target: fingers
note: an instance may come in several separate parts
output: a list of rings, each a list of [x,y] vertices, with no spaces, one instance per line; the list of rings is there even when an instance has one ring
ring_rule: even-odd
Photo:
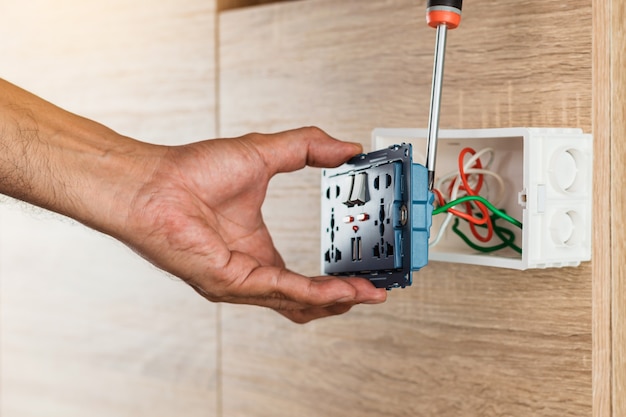
[[[349,158],[362,152],[362,147],[359,143],[344,142],[334,139],[318,128],[312,127],[307,127],[269,135],[257,135],[251,139],[272,173],[287,172],[298,170],[305,166],[324,167],[334,167],[346,162]]]
[[[232,252],[229,263],[218,271],[214,271],[215,276],[204,283],[196,281],[197,290],[212,301],[223,301],[232,303],[253,304],[275,309],[296,322],[305,322],[315,318],[347,312],[352,305],[363,303],[374,304],[386,301],[387,292],[383,289],[377,289],[367,280],[359,278],[316,277],[310,278],[300,275],[283,268],[274,266],[263,266],[248,256],[239,252]]]
[[[339,302],[353,302],[357,296],[357,289],[349,283],[340,279],[330,280],[314,280],[282,268],[271,266],[257,266],[249,272],[247,276],[230,286],[227,290],[225,296],[235,298],[258,298],[266,307],[277,308],[289,308],[330,305]],[[232,258],[240,257],[234,253]],[[238,262],[235,258],[230,262]]]
[[[265,306],[285,308],[290,301],[294,305],[302,307],[315,306],[321,307],[341,303],[372,303],[383,302],[386,298],[386,291],[376,289],[369,281],[361,279],[346,279],[326,277],[310,278],[297,274],[283,268],[271,267],[260,267],[252,271],[248,277],[241,283],[237,289],[238,294],[251,297],[265,297],[269,303]]]

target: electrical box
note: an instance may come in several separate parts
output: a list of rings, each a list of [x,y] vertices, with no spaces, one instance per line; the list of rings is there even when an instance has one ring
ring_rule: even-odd
[[[404,287],[412,284],[412,272],[420,269],[428,263],[428,248],[429,234],[432,218],[432,194],[428,190],[428,175],[425,167],[412,162],[412,148],[410,144],[394,144],[384,149],[367,154],[358,155],[338,168],[322,170],[322,214],[321,219],[322,247],[322,270],[325,274],[341,276],[358,276],[368,278],[376,287],[383,288]]]
[[[505,191],[500,208],[523,223],[523,229],[513,228],[512,233],[522,253],[507,248],[487,254],[472,249],[456,234],[446,229],[437,245],[430,248],[429,260],[519,269],[576,266],[591,259],[592,221],[592,136],[576,129],[528,128],[503,128],[497,129],[439,130],[438,151],[436,161],[436,175],[440,176],[458,169],[459,154],[463,148],[470,147],[478,151],[483,148],[491,148],[493,152],[493,163],[490,169],[502,179]],[[372,131],[374,149],[386,148],[391,145],[401,143],[412,143],[413,159],[424,164],[427,138],[427,129],[404,129],[380,128]],[[432,234],[441,227],[443,216],[433,216]]]

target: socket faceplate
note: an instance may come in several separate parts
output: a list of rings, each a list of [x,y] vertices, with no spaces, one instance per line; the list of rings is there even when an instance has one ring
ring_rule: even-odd
[[[427,189],[427,173],[423,166],[412,163],[412,145],[392,145],[382,150],[357,156],[338,168],[323,170],[322,179],[322,269],[326,274],[344,276],[359,276],[367,278],[380,288],[406,287],[412,283],[411,271],[420,269],[428,263],[428,235],[432,213],[432,198]]]

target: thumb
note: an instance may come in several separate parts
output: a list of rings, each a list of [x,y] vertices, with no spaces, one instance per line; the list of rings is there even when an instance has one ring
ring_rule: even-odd
[[[256,136],[252,140],[255,146],[265,161],[272,174],[297,170],[306,166],[321,167],[335,167],[345,162],[350,158],[362,152],[362,147],[359,143],[345,142],[333,138],[317,127],[307,127],[273,134]]]

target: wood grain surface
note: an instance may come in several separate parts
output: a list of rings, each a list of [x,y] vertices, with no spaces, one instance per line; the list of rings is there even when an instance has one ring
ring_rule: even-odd
[[[611,72],[612,76],[611,93],[611,186],[612,234],[611,238],[612,266],[612,319],[613,417],[626,416],[626,243],[626,229],[624,225],[624,219],[626,215],[626,203],[624,199],[624,190],[626,174],[626,145],[623,140],[626,136],[626,75],[624,71],[626,67],[626,4],[621,1],[613,0],[611,4]]]
[[[593,229],[593,288],[592,292],[593,304],[592,323],[593,345],[593,416],[612,417],[612,379],[612,295],[612,227],[613,220],[597,222]],[[594,146],[594,167],[611,167],[612,117],[611,111],[612,101],[611,37],[613,36],[611,18],[611,6],[608,1],[594,0],[593,5],[593,120]],[[612,192],[612,169],[594,169],[594,196],[596,201],[602,202],[593,208],[598,212],[612,213],[612,198],[607,198]]]
[[[1,417],[45,416],[192,416],[213,416],[217,414],[217,365],[216,306],[206,302],[181,282],[164,275],[117,242],[64,219],[3,199],[0,203],[0,413]],[[52,0],[0,1],[0,76],[24,87],[61,106],[105,124],[126,135],[157,143],[180,143],[215,136],[215,9],[213,2],[197,0],[137,1]]]
[[[244,307],[223,306],[223,398],[224,416],[581,416],[592,414],[592,266],[524,272],[434,262],[418,274],[411,289],[391,291],[386,305],[357,307],[348,315],[298,327],[267,311]],[[368,148],[373,127],[425,127],[427,118],[434,34],[423,22],[425,1],[394,0],[360,1],[312,0],[224,12],[220,19],[220,136],[230,136],[252,131],[275,131],[313,123],[341,138],[360,141]],[[462,27],[449,35],[441,127],[458,128],[525,126],[569,126],[591,131],[592,98],[592,13],[590,1],[476,1],[465,8]],[[264,211],[277,245],[291,268],[307,274],[319,274],[319,170],[306,170],[274,179]]]

